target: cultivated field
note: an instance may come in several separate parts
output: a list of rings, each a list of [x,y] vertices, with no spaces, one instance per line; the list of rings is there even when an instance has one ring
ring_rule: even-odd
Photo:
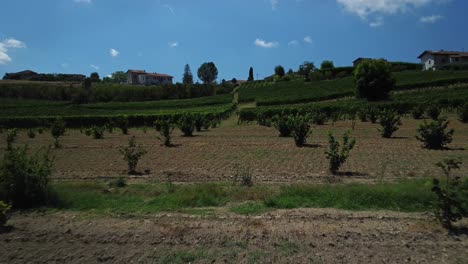
[[[238,173],[239,167],[246,167],[252,170],[255,182],[261,183],[288,182],[325,182],[329,176],[327,160],[324,153],[328,145],[326,134],[331,131],[339,136],[349,128],[352,137],[357,138],[357,144],[349,160],[342,168],[343,173],[351,175],[341,178],[346,182],[371,182],[409,178],[433,177],[440,173],[434,163],[448,157],[460,157],[468,160],[468,133],[467,124],[461,123],[452,115],[450,127],[455,129],[454,141],[448,150],[428,150],[421,147],[421,143],[415,139],[417,126],[423,121],[404,117],[402,127],[395,133],[394,138],[388,139],[381,138],[377,130],[378,124],[356,121],[355,129],[351,131],[353,121],[339,121],[334,124],[329,122],[322,126],[315,126],[306,148],[296,148],[292,138],[279,138],[276,129],[252,125],[237,125],[234,117],[222,123],[221,127],[198,133],[193,137],[182,137],[180,131],[175,131],[173,141],[177,147],[169,148],[163,147],[157,137],[158,133],[152,128],[142,129],[131,129],[129,135],[122,135],[118,130],[111,134],[106,133],[103,139],[97,140],[80,133],[79,130],[68,130],[65,136],[61,138],[62,149],[53,150],[55,161],[53,179],[87,179],[113,177],[126,174],[126,164],[122,159],[118,149],[126,145],[131,136],[136,136],[138,142],[142,144],[149,153],[142,158],[139,166],[141,170],[150,169],[149,174],[136,178],[154,181],[165,181],[168,174],[174,182],[208,182],[215,181],[228,182]],[[30,140],[23,130],[16,144],[27,144],[33,149],[53,144],[53,139],[48,131]],[[466,174],[468,170],[468,163],[464,163],[460,174]],[[7,145],[2,139],[0,147],[3,151]]]

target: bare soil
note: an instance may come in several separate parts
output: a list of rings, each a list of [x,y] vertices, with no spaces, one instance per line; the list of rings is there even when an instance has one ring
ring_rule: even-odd
[[[176,213],[134,217],[105,217],[79,213],[31,213],[15,214],[9,223],[14,227],[11,231],[0,234],[0,263],[266,263],[468,263],[468,235],[449,235],[434,222],[432,216],[425,214],[407,214],[391,212],[354,212],[326,209],[312,209],[280,210],[258,216],[247,217],[230,214],[222,207],[203,215],[195,215]]]
[[[433,177],[441,173],[434,163],[448,157],[460,157],[464,160],[468,160],[468,124],[461,123],[452,116],[450,126],[455,129],[454,140],[447,150],[428,150],[421,147],[421,143],[415,139],[417,125],[423,121],[407,118],[403,119],[403,125],[390,140],[381,138],[377,130],[378,124],[356,121],[354,131],[352,121],[340,121],[333,125],[329,123],[323,126],[315,126],[307,147],[299,148],[295,146],[292,138],[280,138],[274,128],[263,127],[255,125],[243,125],[237,126],[235,118],[225,121],[221,127],[207,131],[196,133],[194,137],[182,137],[180,131],[175,129],[173,141],[177,147],[167,148],[161,146],[155,131],[149,127],[145,134],[142,129],[131,129],[129,135],[122,135],[118,130],[112,134],[106,133],[104,139],[97,140],[82,134],[77,130],[68,130],[66,135],[60,139],[63,149],[52,150],[55,157],[54,179],[88,179],[117,177],[126,174],[126,163],[119,152],[119,148],[126,145],[131,136],[136,136],[137,142],[143,145],[148,152],[141,160],[138,166],[139,171],[149,170],[149,174],[137,177],[145,180],[164,181],[169,174],[174,182],[193,182],[230,181],[242,167],[249,167],[253,172],[255,182],[269,183],[286,182],[324,182],[328,175],[328,162],[324,153],[328,145],[327,136],[328,131],[332,131],[339,138],[346,129],[351,129],[351,136],[356,138],[357,143],[348,160],[342,168],[344,182],[374,182],[378,180],[391,180],[405,178]],[[34,149],[52,144],[53,140],[48,131],[31,140],[26,135],[26,131],[22,131],[17,144],[27,144]],[[465,162],[458,174],[468,176],[468,162]],[[3,138],[0,142],[0,154],[7,147]]]

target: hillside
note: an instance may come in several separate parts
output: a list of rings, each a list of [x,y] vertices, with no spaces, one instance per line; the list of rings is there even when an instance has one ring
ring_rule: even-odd
[[[339,79],[314,82],[305,82],[302,80],[293,80],[285,82],[255,82],[242,85],[240,89],[240,102],[256,101],[258,106],[277,105],[293,104],[320,101],[350,96],[354,95],[354,81],[352,77],[347,77]],[[462,71],[452,72],[446,71],[409,71],[395,73],[395,77],[397,82],[397,90],[446,85],[461,82],[465,83],[468,82],[468,71]]]

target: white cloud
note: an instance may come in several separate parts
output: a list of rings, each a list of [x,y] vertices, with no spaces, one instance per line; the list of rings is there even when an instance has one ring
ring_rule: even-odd
[[[11,57],[8,54],[8,50],[11,49],[26,48],[26,44],[24,42],[17,40],[13,38],[10,38],[0,42],[0,64],[4,64],[8,63],[12,61]]]
[[[272,10],[276,10],[278,6],[279,2],[279,0],[269,0]]]
[[[279,43],[274,41],[270,42],[264,41],[266,40],[259,39],[257,38],[254,42],[255,45],[259,47],[266,48],[274,48],[279,46]]]
[[[384,14],[395,14],[400,12],[404,12],[411,8],[420,7],[428,4],[433,3],[447,2],[447,0],[337,0],[337,2],[343,6],[346,11],[356,14],[362,18],[366,18],[368,15],[377,13]]]
[[[168,43],[169,47],[174,48],[178,47],[179,43],[176,41],[174,42],[170,42]]]
[[[175,15],[175,11],[174,10],[170,5],[166,4],[163,6],[168,9],[172,14],[173,15]]]
[[[287,45],[291,46],[295,46],[299,44],[300,43],[296,40],[293,40],[287,43],[289,44]]]
[[[377,17],[375,20],[370,22],[369,25],[370,27],[375,28],[382,26],[384,23],[383,18],[381,17]]]
[[[101,67],[91,64],[90,67],[96,70],[99,70],[100,68]]]
[[[74,0],[75,3],[90,4],[92,3],[92,0]]]
[[[311,37],[309,36],[305,36],[307,37],[304,37],[303,41],[306,43],[311,44],[313,43],[313,41]]]
[[[116,57],[119,56],[120,52],[112,48],[109,50],[109,52],[112,57]]]
[[[443,16],[439,15],[433,15],[431,16],[425,16],[420,18],[420,22],[422,23],[426,23],[431,24],[435,23],[443,18]]]

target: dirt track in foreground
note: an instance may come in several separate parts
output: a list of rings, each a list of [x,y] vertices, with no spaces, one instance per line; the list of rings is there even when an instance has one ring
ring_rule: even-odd
[[[257,216],[248,217],[230,214],[222,208],[209,215],[163,214],[141,217],[124,218],[96,217],[75,213],[49,213],[43,215],[39,213],[15,214],[9,223],[15,227],[12,231],[0,235],[0,263],[189,263],[385,263],[468,263],[468,235],[450,236],[434,222],[430,214],[408,214],[389,212],[352,212],[329,209],[312,209],[280,210]]]

